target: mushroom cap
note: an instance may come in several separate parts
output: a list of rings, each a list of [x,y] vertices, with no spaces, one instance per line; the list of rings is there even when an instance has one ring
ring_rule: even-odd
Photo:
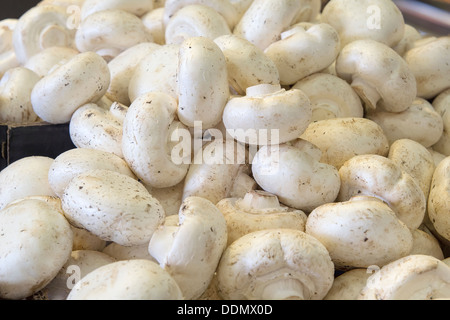
[[[255,180],[262,189],[278,196],[280,202],[290,207],[298,209],[306,212],[310,212],[315,208],[325,203],[333,202],[339,193],[340,181],[338,170],[333,166],[318,161],[307,152],[286,144],[277,146],[264,146],[259,149],[252,162],[252,170]]]
[[[435,111],[442,117],[443,123],[444,128],[443,133],[439,141],[432,146],[433,150],[441,153],[447,156],[450,156],[450,89],[443,92],[439,95],[433,100],[432,105]]]
[[[372,40],[356,40],[345,46],[341,51],[336,61],[336,71],[338,76],[347,81],[358,94],[365,103],[367,108],[371,109],[375,109],[379,106],[390,112],[400,112],[404,111],[411,106],[417,95],[417,85],[415,76],[410,67],[402,57],[392,49],[385,44]]]
[[[307,216],[303,211],[290,208],[280,204],[276,196],[259,190],[255,190],[247,193],[244,198],[227,198],[220,201],[216,205],[224,216],[227,223],[228,245],[244,235],[256,231],[277,228],[290,228],[305,231],[305,227]]]
[[[164,7],[160,7],[152,10],[147,13],[143,16],[141,18],[142,21],[147,30],[153,38],[153,42],[156,44],[162,45],[166,43],[165,36],[165,29],[163,21],[164,11],[165,11]]]
[[[153,4],[154,0],[84,0],[81,7],[81,19],[84,20],[88,16],[96,12],[107,10],[120,9],[128,12],[133,14],[137,16],[141,16],[153,9]]]
[[[132,178],[137,179],[125,161],[121,158],[109,152],[92,149],[82,148],[75,148],[62,153],[57,157],[55,159],[49,168],[48,179],[50,185],[55,194],[61,197],[70,181],[79,174],[95,169],[111,170],[117,172],[127,175]]]
[[[373,265],[382,266],[397,259],[408,255],[413,245],[413,237],[408,227],[400,221],[390,207],[378,199],[370,197],[361,197],[342,202],[325,204],[315,209],[309,214],[306,225],[306,232],[320,241],[327,249],[337,269],[344,270],[355,268],[367,268]]]
[[[247,88],[247,95],[243,97],[235,97],[228,100],[223,113],[223,123],[228,132],[233,138],[242,143],[246,143],[252,145],[261,145],[285,143],[297,139],[306,129],[311,122],[312,114],[311,104],[308,98],[302,91],[297,89],[287,90],[283,89],[278,85],[273,86],[263,84]]]
[[[142,245],[134,246],[123,246],[113,242],[112,242],[100,251],[112,257],[118,261],[138,259],[147,259],[156,262],[156,260],[149,253],[148,248],[148,244],[146,243]]]
[[[281,39],[268,46],[264,51],[267,56],[274,62],[279,71],[280,77],[280,81],[282,85],[292,85],[304,78],[325,69],[335,61],[339,53],[340,47],[340,43],[339,36],[332,26],[326,24],[301,24],[292,31],[287,31],[281,35]]]
[[[173,221],[160,227],[151,238],[149,245],[149,252],[159,263],[162,268],[172,275],[179,285],[186,299],[195,299],[201,296],[211,281],[227,242],[227,228],[225,219],[220,211],[213,203],[206,199],[198,197],[187,197],[183,202],[180,208],[178,225],[173,225]]]
[[[79,281],[73,288],[68,296],[67,300],[182,300],[183,296],[175,280],[155,262],[143,259],[135,259],[115,262],[96,269]]]
[[[0,297],[4,299],[24,299],[45,287],[57,274],[69,258],[72,251],[72,245],[73,235],[68,222],[56,207],[37,199],[22,199],[3,208],[0,215],[0,257]]]
[[[107,241],[101,239],[87,230],[83,228],[78,228],[71,225],[71,227],[73,234],[73,246],[72,250],[75,251],[79,250],[83,250],[102,251],[107,245]]]
[[[428,199],[428,215],[434,227],[439,235],[450,241],[450,217],[449,213],[450,203],[450,157],[445,157],[436,168],[432,178],[431,187]]]
[[[450,72],[450,35],[433,39],[408,51],[403,57],[409,66],[417,81],[417,96],[428,100],[435,97],[445,90],[450,88],[450,80],[448,76]]]
[[[441,115],[435,110],[430,102],[421,98],[416,98],[411,105],[405,110],[401,112],[389,112],[381,109],[369,110],[366,114],[366,118],[376,122],[383,130],[391,145],[395,140],[405,139],[410,139],[420,143],[427,148],[432,146],[437,143],[443,134],[444,124]],[[414,130],[411,130],[411,123],[414,123]]]
[[[44,121],[54,124],[60,124],[70,122],[73,113],[80,107],[88,103],[95,102],[104,96],[109,85],[110,79],[110,74],[108,66],[105,60],[100,56],[93,52],[84,52],[77,55],[41,79],[34,87],[31,94],[31,101],[35,112]]]
[[[434,257],[427,255],[410,255],[392,262],[382,268],[368,279],[365,287],[358,298],[358,300],[426,300],[444,298],[450,297],[450,267],[440,260]]]
[[[161,205],[146,189],[142,184],[135,179],[118,172],[100,169],[94,169],[78,175],[69,182],[61,198],[63,210],[68,220],[75,226],[85,228],[103,240],[112,241],[125,246],[141,245],[149,241],[153,233],[164,220],[165,214]]]
[[[63,64],[72,58],[76,56],[79,52],[75,49],[71,47],[61,47],[53,46],[55,47],[50,47],[43,50],[30,57],[24,65],[24,67],[33,71],[41,77],[41,78],[47,75],[57,66]]]
[[[0,172],[0,210],[13,201],[30,196],[56,196],[50,185],[48,178],[49,171],[54,159],[47,157],[37,156],[33,156],[20,159],[12,163]]]
[[[401,169],[401,167],[392,160],[379,155],[358,155],[350,159],[339,169],[339,173],[341,180],[341,186],[337,200],[340,202],[347,201],[354,196],[360,195],[364,195],[377,197],[387,203],[393,210],[401,221],[402,221],[411,229],[415,229],[419,227],[423,221],[426,209],[426,199],[424,194],[418,183],[412,176]]]
[[[312,104],[313,114],[312,121],[324,120],[332,118],[345,118],[349,117],[356,118],[364,118],[364,109],[360,98],[347,82],[340,78],[334,75],[319,72],[304,78],[296,83],[292,88],[301,90],[307,95]]]
[[[404,34],[405,24],[402,12],[398,8],[395,3],[389,0],[334,0],[328,2],[322,11],[321,18],[321,22],[329,24],[337,30],[342,42],[342,47],[353,41],[367,39],[374,40],[385,44],[390,47],[397,45],[401,40]]]
[[[220,296],[227,300],[255,300],[266,299],[270,297],[281,298],[298,298],[308,300],[320,300],[325,296],[331,287],[334,279],[334,266],[326,249],[317,239],[299,230],[289,229],[270,229],[253,232],[243,236],[228,246],[223,255],[217,270],[218,292]]]
[[[414,255],[419,254],[432,256],[440,260],[444,260],[444,254],[440,243],[438,239],[431,234],[431,232],[427,232],[419,229],[414,229],[416,230],[412,230],[413,240],[413,247],[409,254],[410,255]]]
[[[357,155],[370,154],[377,154],[383,156],[387,156],[389,151],[389,142],[384,132],[380,126],[373,121],[365,118],[334,118],[312,122],[300,137],[302,139],[308,141],[316,146],[323,152],[320,161],[334,166],[338,169],[348,160]]]
[[[109,109],[101,108],[98,103],[89,103],[78,108],[72,115],[69,125],[69,131],[72,142],[78,148],[93,149],[111,153],[119,157],[123,158],[122,142],[123,134],[123,121],[129,108],[119,103],[114,102]]]
[[[234,35],[223,35],[213,40],[220,48],[224,54],[226,59],[228,76],[230,86],[240,95],[245,95],[247,88],[261,84],[265,84],[276,85],[280,83],[279,71],[273,61],[267,57],[262,50],[247,40]]]
[[[365,286],[368,279],[372,273],[368,269],[362,268],[357,268],[355,269],[349,270],[341,274],[335,278],[332,287],[324,298],[324,300],[356,300],[359,295],[361,291]]]
[[[136,175],[147,185],[157,188],[163,188],[175,186],[183,180],[188,172],[189,164],[178,164],[173,161],[172,153],[171,137],[174,130],[186,130],[185,126],[175,119],[178,106],[177,101],[167,94],[160,92],[151,92],[141,96],[134,101],[129,108],[123,126],[122,150],[125,160]]]

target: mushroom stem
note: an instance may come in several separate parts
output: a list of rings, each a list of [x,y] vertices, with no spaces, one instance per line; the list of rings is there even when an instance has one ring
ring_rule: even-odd
[[[354,78],[352,82],[351,86],[365,103],[368,108],[375,110],[378,102],[381,98],[381,96],[377,89],[373,87],[360,78]]]
[[[305,300],[302,283],[294,279],[283,279],[276,281],[269,284],[264,288],[262,295],[262,300]]]
[[[243,210],[250,211],[255,211],[255,210],[263,212],[264,209],[270,209],[281,208],[279,201],[277,196],[267,192],[258,190],[254,190],[247,193],[244,198],[236,203],[239,208]]]
[[[281,85],[279,84],[274,85],[270,84],[260,84],[262,85],[257,85],[250,87],[246,89],[246,93],[247,97],[256,97],[260,96],[273,94],[281,90],[282,90]]]

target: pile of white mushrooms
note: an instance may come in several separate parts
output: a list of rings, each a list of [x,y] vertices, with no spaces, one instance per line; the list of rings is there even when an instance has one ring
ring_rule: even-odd
[[[16,161],[0,172],[0,299],[32,299],[69,300],[96,299],[218,300],[275,299],[325,300],[450,299],[450,36],[427,35],[405,23],[402,13],[391,0],[310,0],[44,0],[17,19],[0,20],[0,123],[69,124],[71,139],[76,147],[54,158],[35,156]]]

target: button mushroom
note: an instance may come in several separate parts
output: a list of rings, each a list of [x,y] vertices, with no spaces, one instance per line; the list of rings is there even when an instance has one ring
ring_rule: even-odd
[[[74,57],[79,53],[76,49],[69,47],[49,47],[37,53],[28,59],[28,61],[23,66],[33,71],[41,78],[47,75],[58,66],[59,66],[67,62]]]
[[[250,233],[238,239],[226,248],[217,270],[217,284],[218,294],[226,300],[322,300],[331,288],[334,278],[334,266],[326,249],[317,239],[299,230],[289,229],[270,229]]]
[[[390,207],[378,199],[371,197],[354,197],[347,201],[325,204],[314,209],[308,216],[306,224],[306,233],[318,239],[327,249],[336,268],[340,270],[348,270],[354,268],[367,268],[373,265],[382,266],[409,254],[413,246],[413,237],[408,227],[402,222],[398,218]]]
[[[247,88],[247,93],[245,97],[235,97],[228,100],[223,113],[223,123],[228,133],[239,142],[254,145],[261,145],[285,143],[296,139],[303,133],[311,122],[312,114],[311,104],[307,96],[300,90],[296,89],[288,90],[282,89],[280,85],[272,85],[262,84]]]
[[[336,71],[338,76],[348,82],[364,102],[368,109],[375,109],[380,106],[389,112],[400,112],[404,111],[411,106],[417,95],[417,85],[415,76],[407,62],[392,49],[384,44],[374,40],[356,40],[345,46],[341,51],[336,61]]]
[[[141,245],[149,241],[154,231],[163,223],[165,215],[163,208],[156,199],[152,197],[142,184],[133,178],[118,172],[101,169],[93,169],[78,175],[71,180],[65,189],[61,199],[64,212],[66,217],[74,226],[84,228],[104,240],[111,241],[127,246]]]
[[[442,117],[443,123],[443,131],[442,135],[439,140],[432,147],[433,150],[450,157],[450,89],[443,92],[439,95],[433,100],[432,105],[435,111]]]
[[[103,266],[96,269],[80,280],[73,288],[67,298],[67,300],[182,300],[183,296],[179,287],[173,278],[156,263],[148,260],[137,259],[133,260],[120,261]]]
[[[345,272],[336,277],[331,288],[323,300],[331,300],[335,301],[340,300],[356,300],[360,293],[363,288],[365,287],[367,280],[372,274],[369,269],[360,268],[356,268]]]
[[[224,216],[227,223],[228,245],[246,234],[256,231],[275,228],[290,228],[305,231],[306,215],[303,211],[290,208],[280,204],[277,196],[260,190],[249,191],[243,198],[227,198],[218,202],[217,206]]]
[[[379,271],[374,274],[367,280],[367,284],[358,297],[358,300],[430,300],[450,297],[450,267],[440,260],[434,257],[426,255],[409,255],[409,256],[396,260],[385,266]]]
[[[84,20],[88,16],[96,12],[107,10],[111,10],[118,9],[131,13],[137,16],[141,16],[153,9],[154,0],[84,0],[81,7],[81,19]]]
[[[142,21],[147,31],[151,36],[155,44],[163,45],[166,43],[165,36],[165,28],[163,20],[164,16],[164,7],[159,7],[161,8],[156,8],[150,11],[141,18]]]
[[[15,51],[13,45],[13,31],[17,23],[18,19],[4,19],[0,21],[0,43],[1,41],[0,50],[0,78],[8,70],[12,68],[19,67],[21,64],[17,59]]]
[[[225,218],[216,206],[208,200],[200,197],[190,197],[185,199],[181,205],[176,225],[164,225],[156,230],[149,243],[149,252],[159,263],[161,267],[173,277],[180,287],[186,300],[196,299],[201,296],[208,287],[211,281],[227,242],[227,230]]]
[[[361,195],[375,196],[388,204],[393,210],[402,222],[403,222],[412,230],[418,228],[423,221],[425,215],[426,205],[426,199],[418,183],[412,176],[404,171],[392,160],[382,156],[376,155],[361,155],[353,157],[349,160],[340,168],[339,173],[341,180],[341,187],[337,200],[340,202],[347,201],[354,196]]]

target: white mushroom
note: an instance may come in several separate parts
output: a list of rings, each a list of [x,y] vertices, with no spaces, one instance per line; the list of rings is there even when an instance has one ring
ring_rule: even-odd
[[[322,300],[331,288],[334,278],[334,267],[328,252],[322,244],[315,238],[299,230],[289,229],[269,229],[250,233],[236,240],[224,252],[217,270],[218,294],[226,300]]]
[[[426,199],[424,194],[417,181],[392,160],[379,155],[358,155],[348,160],[340,169],[339,173],[341,180],[341,186],[337,200],[340,202],[347,201],[354,196],[361,195],[372,196],[377,197],[387,203],[393,210],[401,221],[405,223],[412,230],[418,228],[422,223],[424,219],[426,207]]]
[[[389,142],[382,128],[374,122],[365,118],[333,118],[329,119],[312,122],[300,137],[302,139],[308,141],[316,146],[323,152],[320,161],[334,166],[338,169],[348,160],[356,155],[371,154],[377,154],[383,156],[387,156],[389,151]]]
[[[104,109],[97,104],[89,103],[78,108],[74,113],[71,118],[69,126],[69,134],[74,145],[79,148],[85,148],[108,152],[123,158],[122,144],[123,132],[123,123],[129,108],[115,101],[109,109]]]
[[[187,6],[192,5],[201,5],[206,6],[212,9],[217,12],[225,19],[230,30],[233,30],[238,21],[238,18],[236,9],[229,0],[166,0],[164,8],[165,9],[164,16],[164,24],[166,27],[169,23],[171,18],[175,16],[178,11]]]
[[[110,242],[102,251],[103,253],[108,255],[114,258],[119,261],[138,259],[147,259],[156,262],[156,260],[149,254],[148,249],[148,244],[146,243],[142,245],[134,246],[123,246],[113,242]]]
[[[129,83],[129,93],[128,95],[131,102],[143,95],[150,92],[163,92],[173,97],[174,99],[178,99],[178,76],[179,54],[179,45],[163,45],[151,52],[136,66]]]
[[[225,18],[218,12],[208,6],[197,4],[192,4],[184,7],[177,11],[174,16],[170,19],[165,28],[165,40],[167,44],[180,44],[186,40],[193,37],[204,37],[213,40],[218,37],[224,35],[228,35],[232,33]]]
[[[193,37],[184,41],[180,46],[178,76],[178,97],[179,103],[178,112],[178,116],[181,122],[189,127],[194,127],[195,122],[200,121],[204,130],[214,127],[221,122],[224,108],[230,96],[228,80],[227,67],[225,57],[218,45],[213,40],[203,37]]]
[[[142,21],[147,30],[150,34],[153,39],[153,42],[157,44],[162,45],[166,43],[165,36],[165,28],[163,20],[164,14],[164,7],[160,7],[150,11],[141,18]]]
[[[142,245],[149,241],[153,233],[164,220],[165,215],[162,206],[151,195],[140,182],[124,174],[115,171],[98,169],[87,171],[78,175],[69,182],[61,198],[64,213],[68,220],[76,227],[83,227],[103,240],[116,242],[121,245],[129,246]]]
[[[428,199],[428,215],[431,222],[438,234],[450,242],[450,215],[448,214],[450,205],[450,157],[446,157],[436,168],[432,178],[431,187]]]
[[[178,215],[179,209],[181,205],[183,198],[184,184],[184,180],[174,186],[165,188],[154,188],[146,185],[147,190],[160,202],[164,209],[167,216]]]
[[[416,78],[405,60],[392,49],[386,45],[374,40],[357,40],[345,46],[341,51],[336,61],[336,71],[338,76],[348,82],[364,102],[368,109],[374,109],[381,107],[390,112],[401,112],[410,107],[416,98],[417,90]]]
[[[36,156],[31,157],[26,157],[12,163],[0,172],[0,209],[4,208],[5,206],[13,201],[30,196],[56,196],[49,183],[48,178],[49,171],[54,159],[48,157]]]
[[[13,31],[17,23],[18,19],[4,19],[0,21],[0,78],[8,70],[12,68],[19,67],[20,63],[17,59],[15,51],[13,45]]]
[[[277,228],[290,228],[302,231],[305,231],[305,227],[307,216],[303,211],[290,208],[279,203],[277,196],[260,190],[254,190],[249,192],[242,198],[227,198],[220,201],[216,205],[224,216],[227,223],[228,245],[246,234],[256,231]]]
[[[42,291],[45,297],[49,300],[66,300],[72,289],[75,284],[91,272],[102,266],[116,262],[116,259],[104,253],[90,250],[78,250],[76,251],[72,251],[71,255],[68,260],[53,279]]]
[[[264,146],[259,149],[254,158],[252,164],[252,171],[255,180],[262,189],[270,193],[277,195],[282,204],[310,213],[315,208],[325,203],[333,202],[339,193],[340,181],[338,170],[333,166],[322,163],[307,152],[286,144],[272,146]]]
[[[428,199],[432,179],[436,166],[434,162],[433,157],[429,151],[424,146],[417,142],[409,139],[401,139],[394,142],[390,147],[388,157],[414,178],[416,179],[424,194],[426,199]]]
[[[311,104],[307,96],[300,90],[296,89],[288,90],[282,89],[280,85],[274,85],[262,84],[247,88],[245,97],[235,97],[228,100],[223,113],[223,123],[228,133],[239,142],[254,145],[261,145],[285,143],[296,139],[305,131],[311,122],[312,114]]]
[[[137,179],[126,162],[121,158],[111,153],[93,149],[79,148],[75,148],[62,153],[54,160],[49,169],[48,178],[49,183],[53,191],[60,197],[62,196],[66,187],[73,178],[80,174],[90,170],[97,169],[111,170],[128,176],[135,179]]]
[[[135,69],[142,59],[145,57],[155,49],[159,47],[156,43],[146,42],[135,45],[124,51],[109,62],[108,66],[110,70],[111,78],[110,84],[106,94],[107,97],[113,101],[126,105],[130,105],[130,100],[128,95],[129,89],[129,83]]]
[[[347,82],[336,76],[331,74],[321,73],[315,73],[297,82],[292,88],[303,91],[307,96],[311,102],[313,115],[312,121],[326,120],[332,118],[363,118],[364,114],[364,109],[360,98]]]
[[[411,105],[405,110],[401,112],[388,112],[380,108],[373,110],[368,110],[365,117],[375,122],[382,128],[391,144],[397,140],[402,139],[408,139],[416,141],[420,143],[427,148],[432,146],[437,143],[443,134],[444,124],[441,115],[435,110],[430,102],[421,98],[416,98]],[[411,125],[414,125],[414,130],[411,130]]]
[[[274,62],[267,57],[262,50],[247,40],[234,35],[226,35],[218,37],[213,41],[220,47],[226,58],[227,68],[229,83],[236,93],[240,95],[244,95],[247,88],[261,84],[265,84],[276,85],[280,83],[280,79],[278,70]]]
[[[410,50],[403,56],[417,80],[417,96],[427,100],[435,97],[450,87],[450,80],[448,76],[450,69],[450,36],[443,37],[438,37],[429,41]]]
[[[432,147],[433,150],[450,157],[450,88],[440,94],[433,100],[432,105],[435,111],[442,117],[443,123],[443,132],[438,142],[435,143]]]
[[[72,251],[82,250],[101,251],[107,246],[107,241],[101,239],[87,230],[82,228],[78,228],[71,225],[71,227],[73,234],[73,246]]]
[[[359,296],[357,300],[431,300],[450,297],[450,267],[440,260],[428,255],[411,255],[397,260],[385,266],[369,278],[365,287]]]
[[[327,3],[323,10],[320,18],[323,23],[327,23],[334,27],[339,33],[343,46],[344,46],[355,40],[371,39],[382,43],[390,47],[397,45],[401,40],[404,34],[405,24],[402,13],[394,2],[389,0],[332,0]]]
[[[235,8],[238,21],[242,18],[243,15],[247,10],[250,6],[254,0],[229,0],[229,1],[234,7]]]
[[[319,1],[301,0],[302,1],[283,0],[279,1],[265,0],[254,0],[244,14],[236,26],[233,31],[234,34],[247,40],[264,50],[271,44],[279,40],[282,32],[287,28],[293,24],[301,21],[298,20],[308,21],[308,19],[314,19],[320,10],[320,6]]]
[[[90,15],[97,12],[102,11],[109,10],[113,10],[117,9],[126,11],[133,14],[137,16],[141,16],[153,9],[153,4],[154,0],[85,0],[81,7],[81,20],[85,19]]]
[[[74,47],[75,30],[68,28],[67,23],[69,19],[69,15],[63,7],[52,5],[34,6],[20,17],[14,29],[13,38],[13,43],[16,56],[18,60],[21,64],[25,64],[30,58],[39,52],[47,48],[55,46],[66,47]]]
[[[33,108],[37,115],[44,121],[54,124],[68,123],[76,110],[83,105],[99,100],[105,93],[109,85],[110,77],[110,73],[107,64],[102,57],[93,52],[88,52],[79,54],[43,78],[35,85],[31,94],[31,100]]]
[[[85,19],[81,21],[80,27],[76,31],[75,42],[77,49],[81,52],[86,52],[91,51],[96,53],[109,61],[127,49],[140,43],[147,42],[153,42],[151,36],[147,31],[143,23],[140,18],[133,14],[119,9],[113,9],[96,12],[90,15]]]
[[[0,121],[3,123],[13,123],[20,124],[38,122],[39,118],[33,109],[31,101],[31,93],[34,87],[40,78],[35,72],[23,67],[15,67],[6,71],[0,81]]]
[[[189,197],[184,200],[179,211],[179,221],[177,225],[164,225],[155,232],[149,243],[149,252],[159,263],[162,268],[172,275],[180,287],[186,300],[196,299],[201,296],[208,287],[212,279],[227,243],[227,228],[225,219],[217,207],[207,199],[196,197]]]
[[[72,251],[72,243],[73,235],[68,222],[60,211],[53,206],[37,199],[24,199],[9,205],[1,210],[0,221],[0,299],[25,299],[46,286],[57,274],[69,258]]]
[[[310,75],[321,71],[331,65],[336,59],[340,50],[340,42],[338,33],[330,25],[321,23],[322,24],[301,24],[292,31],[287,31],[281,34],[281,39],[273,43],[266,48],[264,52],[274,62],[278,69],[280,74],[280,81],[282,85],[292,85],[304,78]]]
[[[128,111],[123,126],[123,133],[122,144],[123,154],[126,161],[135,174],[142,180],[145,185],[156,188],[163,188],[175,186],[183,180],[188,172],[189,164],[181,163],[177,163],[172,156],[172,133],[176,130],[186,130],[185,126],[179,122],[176,116],[177,108],[177,101],[167,94],[160,92],[151,92],[141,96],[134,101]]]
[[[96,269],[80,280],[73,288],[68,296],[67,300],[182,300],[183,296],[179,287],[173,278],[156,263],[152,261],[136,259],[136,260],[119,261]]]
[[[354,268],[367,268],[373,265],[382,266],[409,254],[413,246],[413,237],[408,227],[400,220],[389,206],[375,197],[354,197],[347,201],[325,204],[318,207],[309,214],[306,225],[306,233],[318,239],[327,249],[336,268],[340,270],[348,270]]]
[[[443,260],[444,258],[444,254],[440,244],[439,240],[430,233],[419,229],[414,229],[416,230],[412,230],[413,240],[413,245],[412,249],[408,255],[414,255],[418,254],[425,255],[429,255],[435,257],[436,259]]]
[[[61,47],[54,46],[45,49],[37,53],[28,59],[28,61],[23,66],[33,71],[41,77],[41,78],[47,75],[58,66],[59,66],[67,62],[71,59],[75,57],[79,52],[75,49],[70,47]]]
[[[324,300],[330,300],[335,301],[346,300],[351,301],[356,300],[360,293],[363,288],[365,287],[367,280],[372,274],[369,269],[361,268],[357,268],[355,269],[349,270],[341,274],[335,278],[332,287],[324,298]]]
[[[392,48],[400,55],[403,56],[410,50],[415,47],[417,41],[421,40],[423,37],[421,33],[413,26],[405,23],[404,34],[400,42]]]

